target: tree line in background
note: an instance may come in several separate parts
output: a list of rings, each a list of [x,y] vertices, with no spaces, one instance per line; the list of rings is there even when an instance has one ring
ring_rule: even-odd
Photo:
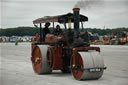
[[[0,29],[0,36],[33,36],[36,34],[34,33],[39,33],[40,28],[39,30],[39,28],[31,27],[17,27],[15,28],[10,28],[4,29]],[[92,33],[93,34],[98,33],[100,35],[111,35],[113,31],[115,35],[119,36],[121,31],[128,31],[128,28],[123,27],[121,28],[108,29],[104,29],[92,28],[85,28],[85,30]],[[48,28],[52,31],[54,30],[52,28]],[[82,31],[82,29],[79,30]]]

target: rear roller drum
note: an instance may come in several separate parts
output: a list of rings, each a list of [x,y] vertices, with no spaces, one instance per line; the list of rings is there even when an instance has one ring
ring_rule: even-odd
[[[35,47],[32,53],[32,61],[33,71],[34,69],[35,73],[40,74],[51,73],[52,71],[53,70],[49,67],[47,59],[47,53],[48,45],[39,45]]]

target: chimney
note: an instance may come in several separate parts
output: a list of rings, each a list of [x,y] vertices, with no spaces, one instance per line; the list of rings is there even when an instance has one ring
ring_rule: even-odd
[[[75,39],[79,37],[79,28],[80,16],[79,14],[80,8],[73,8],[74,16],[74,37]]]

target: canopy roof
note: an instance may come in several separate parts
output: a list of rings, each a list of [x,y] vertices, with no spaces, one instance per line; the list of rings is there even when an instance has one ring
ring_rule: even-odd
[[[40,18],[37,19],[33,21],[33,24],[36,24],[50,22],[54,22],[65,23],[63,22],[67,23],[69,19],[70,20],[71,20],[72,23],[74,19],[73,17],[73,13],[68,13],[66,14],[54,16],[47,16]],[[80,22],[87,21],[88,21],[88,17],[85,16],[80,14]]]

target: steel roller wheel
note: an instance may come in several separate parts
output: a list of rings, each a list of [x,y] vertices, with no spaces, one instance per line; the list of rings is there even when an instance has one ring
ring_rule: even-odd
[[[47,53],[48,45],[39,45],[35,47],[32,53],[32,62],[33,70],[36,72],[34,73],[40,74],[51,73],[52,71],[48,64],[47,57]]]
[[[93,79],[99,79],[103,74],[104,69],[102,69],[98,72],[90,72],[89,69],[92,68],[103,68],[104,66],[103,60],[102,59],[100,55],[100,58],[97,52],[78,52],[76,56],[75,62],[73,58],[72,63],[72,73],[75,79],[78,80]]]

